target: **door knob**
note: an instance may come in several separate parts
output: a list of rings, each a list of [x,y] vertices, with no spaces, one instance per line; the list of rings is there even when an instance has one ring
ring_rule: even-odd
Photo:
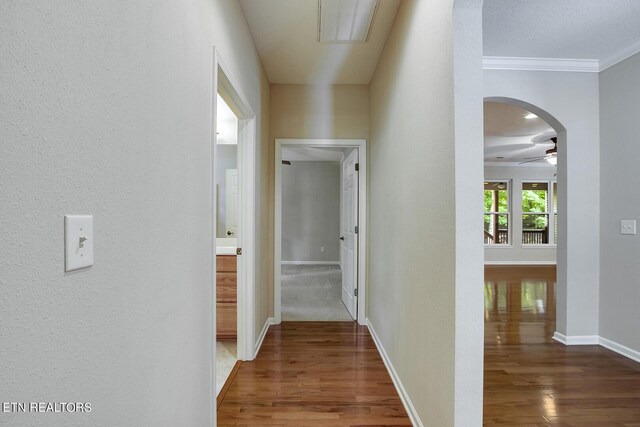
[[[344,241],[344,236],[342,236],[341,235],[340,240]]]
[[[229,236],[233,234],[231,231],[227,231],[226,233],[228,237]]]

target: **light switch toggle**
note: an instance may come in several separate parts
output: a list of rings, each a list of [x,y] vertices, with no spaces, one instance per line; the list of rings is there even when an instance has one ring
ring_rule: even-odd
[[[635,235],[636,233],[636,220],[621,220],[620,229],[621,234],[626,235]]]
[[[71,271],[93,266],[93,216],[89,215],[67,215],[65,218],[65,271]]]

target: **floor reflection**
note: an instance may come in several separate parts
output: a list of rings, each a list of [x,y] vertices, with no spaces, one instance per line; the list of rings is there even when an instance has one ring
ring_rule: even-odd
[[[485,300],[485,343],[501,345],[512,344],[527,344],[552,342],[551,338],[555,330],[555,267],[528,268],[516,267],[486,267],[485,272],[484,296]]]

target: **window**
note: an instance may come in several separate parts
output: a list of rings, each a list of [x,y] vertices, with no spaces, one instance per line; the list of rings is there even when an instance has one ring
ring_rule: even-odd
[[[510,204],[509,195],[509,185],[508,181],[488,181],[484,183],[484,243],[491,245],[509,244],[509,225],[510,215],[509,208]]]
[[[557,197],[555,196],[557,185],[555,182],[523,182],[522,187],[522,244],[525,245],[555,244],[557,240]],[[553,220],[553,226],[550,226],[550,220]]]
[[[558,201],[557,190],[557,182],[553,182],[553,191],[552,195],[553,199],[553,235],[554,239],[553,240],[554,244],[557,244],[557,229],[558,231],[557,212]]]

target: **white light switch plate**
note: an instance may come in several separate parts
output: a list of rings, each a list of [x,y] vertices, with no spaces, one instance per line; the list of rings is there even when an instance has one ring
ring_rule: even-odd
[[[636,220],[621,220],[621,234],[634,235],[636,234]]]
[[[71,271],[91,266],[93,265],[93,215],[65,215],[65,271]]]

